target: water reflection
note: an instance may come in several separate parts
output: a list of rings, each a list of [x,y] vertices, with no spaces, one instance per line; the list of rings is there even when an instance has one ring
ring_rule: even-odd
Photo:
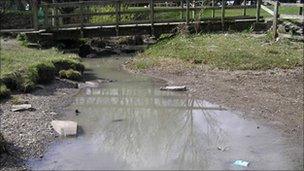
[[[42,160],[35,160],[30,163],[32,169],[42,169],[47,170],[54,169],[67,170],[82,169],[199,169],[203,170],[208,169],[244,169],[234,167],[231,163],[237,159],[243,159],[251,162],[250,169],[293,169],[290,160],[285,154],[286,145],[279,134],[269,129],[256,129],[256,122],[247,121],[224,109],[220,106],[211,104],[206,101],[191,98],[185,93],[159,91],[159,87],[164,86],[148,78],[129,74],[118,69],[121,61],[110,59],[94,59],[87,61],[89,68],[98,73],[97,77],[118,80],[118,82],[100,85],[100,87],[91,87],[83,88],[67,111],[73,113],[76,108],[82,112],[77,116],[71,115],[68,119],[77,121],[82,128],[84,133],[75,138],[62,140],[52,145]],[[224,152],[217,149],[218,147],[230,149]]]

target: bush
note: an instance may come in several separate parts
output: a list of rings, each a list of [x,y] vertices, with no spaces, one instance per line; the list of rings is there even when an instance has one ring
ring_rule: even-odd
[[[80,81],[82,78],[82,76],[80,72],[78,71],[72,70],[74,69],[70,69],[68,70],[61,70],[59,73],[60,78],[71,79],[69,80]]]
[[[34,71],[31,72],[36,72],[37,76],[37,80],[35,80],[39,83],[50,83],[55,77],[55,65],[54,67],[53,63],[49,62],[50,63],[41,63],[35,64],[29,67]]]
[[[0,99],[6,98],[10,96],[10,90],[2,83],[0,83]],[[0,154],[1,152],[1,146],[0,148]],[[1,138],[0,136],[0,140],[1,142]]]
[[[63,70],[67,70],[71,69],[81,72],[79,73],[83,73],[85,68],[84,65],[76,61],[67,59],[56,59],[58,60],[53,60],[52,63],[54,64],[55,68],[55,72],[58,73],[59,73],[59,71]]]
[[[20,77],[20,73],[14,72],[13,72],[6,74],[2,75],[2,78],[1,79],[2,83],[6,85],[6,87],[7,87],[12,90],[16,90],[18,86],[18,80]]]

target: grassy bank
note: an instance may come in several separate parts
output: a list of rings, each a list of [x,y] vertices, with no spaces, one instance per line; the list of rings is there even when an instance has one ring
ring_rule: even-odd
[[[6,97],[10,91],[28,92],[35,88],[35,85],[39,83],[39,84],[48,83],[52,81],[56,75],[58,75],[61,70],[65,70],[72,69],[82,73],[85,67],[80,63],[80,58],[75,55],[71,54],[64,54],[54,49],[41,50],[35,49],[31,49],[20,45],[21,43],[14,40],[7,40],[5,41],[1,39],[1,69],[0,84],[1,88],[0,95],[1,98]]]
[[[154,66],[161,65],[162,62],[170,60],[178,60],[190,65],[207,65],[212,68],[226,69],[231,70],[263,70],[275,68],[292,68],[304,65],[303,64],[303,43],[297,42],[293,42],[286,40],[281,40],[277,42],[270,42],[268,36],[256,36],[246,33],[241,33],[237,34],[208,34],[196,35],[188,37],[182,36],[178,36],[171,38],[164,39],[158,43],[150,47],[144,52],[138,55],[131,66],[135,69],[146,69]]]

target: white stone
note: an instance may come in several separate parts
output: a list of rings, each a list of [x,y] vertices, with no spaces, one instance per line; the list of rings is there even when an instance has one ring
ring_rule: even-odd
[[[186,86],[165,86],[167,87],[162,87],[160,90],[175,91],[186,91],[186,89],[187,91]]]
[[[11,109],[13,112],[27,110],[32,109],[32,108],[31,104],[22,104],[20,105],[12,105],[12,109]]]
[[[67,121],[55,120],[51,122],[51,124],[53,128],[58,134],[66,136],[72,136],[77,134],[77,123],[73,121]]]

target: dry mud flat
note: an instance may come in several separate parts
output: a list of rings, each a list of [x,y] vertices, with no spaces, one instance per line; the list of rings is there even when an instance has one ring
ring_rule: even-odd
[[[67,105],[71,103],[71,97],[79,91],[75,88],[76,84],[72,82],[63,80],[56,79],[53,83],[45,86],[42,86],[30,94],[21,94],[13,95],[13,97],[5,102],[1,102],[0,119],[0,131],[7,142],[7,146],[9,155],[3,154],[0,159],[0,170],[17,169],[26,169],[25,161],[30,158],[34,158],[43,157],[43,154],[48,144],[55,139],[55,134],[51,127],[50,122],[54,119],[60,116],[60,111]],[[29,110],[13,112],[11,110],[14,103],[31,104],[33,109]]]
[[[242,112],[242,116],[249,119],[254,119],[278,129],[287,136],[291,138],[291,142],[299,144],[303,144],[303,90],[303,68],[289,69],[276,69],[264,71],[233,71],[211,70],[206,68],[194,67],[191,68],[177,62],[173,64],[163,64],[153,68],[140,71],[131,71],[138,72],[151,76],[167,80],[172,85],[186,85],[192,95],[201,99],[205,99],[216,104],[223,105]],[[126,67],[128,68],[128,63]]]

